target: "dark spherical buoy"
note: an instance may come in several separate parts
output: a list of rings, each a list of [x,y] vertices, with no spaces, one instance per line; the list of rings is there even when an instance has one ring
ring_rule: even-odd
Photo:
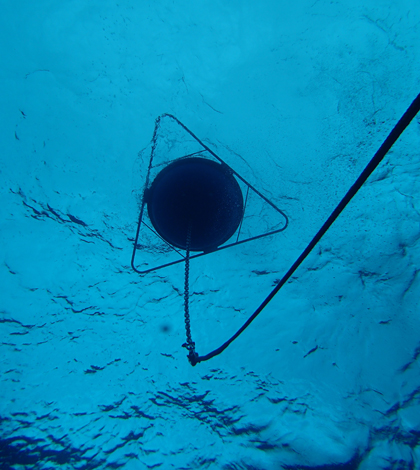
[[[228,167],[211,160],[195,157],[175,160],[166,167],[157,175],[148,192],[146,199],[150,220],[158,234],[171,245],[186,250],[188,228],[191,223],[191,236],[190,251],[211,251],[226,242],[236,231],[242,219],[243,213],[243,197],[240,187]]]

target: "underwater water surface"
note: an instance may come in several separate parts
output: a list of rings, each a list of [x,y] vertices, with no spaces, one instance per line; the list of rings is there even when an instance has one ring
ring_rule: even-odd
[[[192,334],[198,353],[205,354],[222,344],[246,321],[290,267],[361,172],[420,90],[420,4],[416,1],[344,0],[260,1],[107,1],[15,2],[6,0],[2,8],[0,35],[1,67],[0,269],[1,303],[0,467],[6,469],[221,469],[226,470],[333,469],[420,469],[420,119],[417,115],[374,173],[298,270],[247,330],[218,357],[192,367],[186,357],[184,315],[184,263],[139,275],[130,265],[156,117],[168,112],[176,117],[237,172],[288,215],[289,225],[282,233],[190,260],[190,309]],[[167,155],[180,157],[192,143],[170,125],[159,134],[159,148]],[[254,199],[244,232],[249,235],[274,226],[273,215]],[[169,255],[166,245],[146,236],[138,259],[151,265]]]

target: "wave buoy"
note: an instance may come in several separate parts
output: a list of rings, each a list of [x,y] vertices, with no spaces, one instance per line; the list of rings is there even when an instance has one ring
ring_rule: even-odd
[[[147,192],[146,199],[148,214],[151,222],[157,233],[167,242],[177,248],[186,249],[188,230],[191,225],[191,232],[190,251],[212,251],[230,239],[238,228],[243,216],[244,208],[243,196],[239,185],[228,166],[209,159],[194,157],[188,157],[175,160],[158,173]]]

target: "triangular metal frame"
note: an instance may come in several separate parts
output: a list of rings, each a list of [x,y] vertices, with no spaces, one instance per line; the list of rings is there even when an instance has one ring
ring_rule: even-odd
[[[227,167],[236,178],[246,185],[247,189],[244,207],[244,214],[245,214],[249,191],[253,191],[283,217],[285,222],[282,228],[275,230],[239,241],[239,237],[242,225],[242,220],[237,232],[237,238],[236,242],[225,244],[211,251],[194,254],[190,254],[190,259],[201,257],[205,255],[241,244],[269,236],[284,231],[288,225],[288,218],[285,213],[263,195],[234,170],[185,126],[177,118],[170,114],[163,114],[156,119],[155,127],[152,142],[152,148],[141,205],[139,218],[131,261],[131,265],[134,271],[140,274],[144,274],[177,264],[185,261],[185,257],[179,249],[172,246],[156,233],[154,229],[144,222],[143,218],[145,207],[147,203],[147,191],[149,187],[150,173],[153,166],[153,160],[156,146],[158,129],[161,120],[167,117],[173,120],[179,125],[201,146],[203,150],[182,156],[181,158],[193,157],[197,155],[202,156],[203,152],[207,152],[215,159]],[[136,268],[135,263],[136,253],[141,247],[139,244],[139,238],[142,224],[146,227],[174,251],[180,255],[180,259],[172,262],[167,263],[142,271]]]

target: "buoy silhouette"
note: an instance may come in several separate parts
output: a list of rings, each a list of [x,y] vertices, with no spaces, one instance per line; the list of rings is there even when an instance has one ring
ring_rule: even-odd
[[[190,251],[212,251],[227,241],[236,231],[243,217],[244,206],[242,192],[237,182],[228,166],[208,159],[195,157],[177,159],[161,170],[156,177],[145,195],[146,199],[149,218],[157,233],[170,244],[178,248],[185,249],[189,226],[191,230]]]

